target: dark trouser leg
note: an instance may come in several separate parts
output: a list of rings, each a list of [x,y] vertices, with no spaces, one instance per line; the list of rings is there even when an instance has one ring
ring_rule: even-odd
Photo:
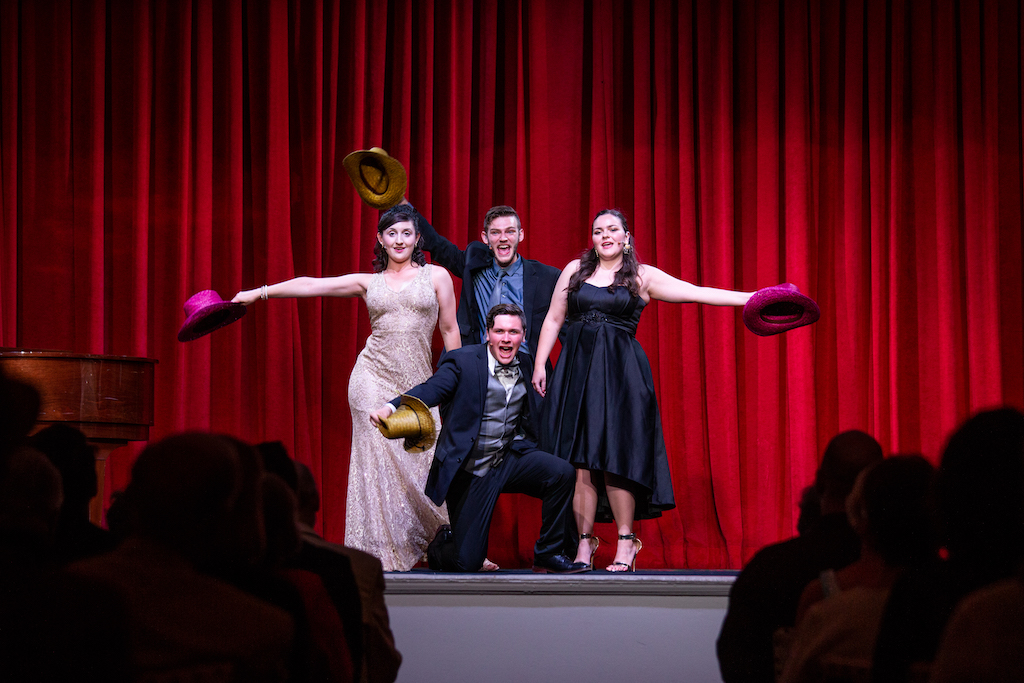
[[[524,493],[542,500],[542,524],[539,537],[535,545],[535,557],[544,557],[573,552],[577,532],[571,506],[575,480],[575,469],[567,462],[544,451],[531,449],[523,452],[510,454],[498,469],[508,469],[502,492]]]
[[[453,479],[446,498],[454,542],[444,549],[441,555],[443,571],[478,572],[487,554],[488,536],[494,507],[502,488],[501,474],[504,464],[480,477],[461,470]]]

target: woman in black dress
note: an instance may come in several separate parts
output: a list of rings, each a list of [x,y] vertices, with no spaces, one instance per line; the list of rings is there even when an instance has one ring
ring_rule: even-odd
[[[594,521],[614,521],[618,529],[618,544],[613,562],[607,571],[632,571],[641,545],[632,530],[634,520],[652,518],[675,506],[650,364],[634,335],[643,309],[650,300],[743,306],[753,293],[695,286],[637,260],[624,214],[608,208],[596,214],[592,230],[593,248],[566,266],[555,287],[552,301],[540,334],[532,384],[543,397],[549,392],[545,366],[564,321],[568,330],[550,384],[545,430],[550,451],[574,464],[578,473],[573,508],[581,539],[575,561],[591,564],[598,545],[593,535]]]

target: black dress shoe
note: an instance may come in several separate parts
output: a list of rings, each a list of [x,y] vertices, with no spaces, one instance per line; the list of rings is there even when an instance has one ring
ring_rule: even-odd
[[[436,571],[442,570],[443,566],[442,554],[444,545],[453,544],[453,533],[450,526],[446,524],[439,527],[434,538],[427,546],[427,555],[429,568]]]
[[[585,562],[573,562],[564,554],[557,555],[542,557],[535,557],[533,568],[533,572],[542,573],[570,574],[586,572],[591,568]]]

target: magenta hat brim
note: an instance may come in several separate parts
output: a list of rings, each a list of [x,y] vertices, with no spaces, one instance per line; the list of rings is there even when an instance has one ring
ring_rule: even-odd
[[[177,337],[180,342],[193,341],[234,322],[241,318],[246,312],[246,307],[241,304],[223,300],[211,290],[205,290],[190,297],[185,306],[186,312],[191,311],[178,333]],[[204,301],[196,301],[197,297]]]
[[[803,294],[792,284],[787,283],[761,289],[755,292],[744,307],[743,314],[744,323],[749,330],[758,336],[770,336],[816,322],[820,316],[820,309],[814,300]]]

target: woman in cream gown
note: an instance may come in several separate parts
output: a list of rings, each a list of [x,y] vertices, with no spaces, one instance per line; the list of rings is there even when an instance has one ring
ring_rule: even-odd
[[[405,452],[402,440],[387,440],[370,422],[368,416],[397,395],[427,379],[432,373],[431,339],[437,323],[447,350],[459,348],[461,343],[455,316],[456,303],[451,276],[443,269],[429,266],[420,250],[414,210],[402,204],[384,213],[379,221],[373,273],[360,273],[324,278],[302,277],[236,294],[234,301],[248,305],[261,298],[313,297],[317,296],[362,297],[367,304],[372,332],[354,366],[348,386],[353,431],[346,510],[345,545],[371,553],[381,561],[385,571],[408,571],[423,558],[426,547],[440,526],[448,522],[446,509],[434,505],[423,492],[434,449],[418,453]],[[441,424],[434,408],[435,424]]]

